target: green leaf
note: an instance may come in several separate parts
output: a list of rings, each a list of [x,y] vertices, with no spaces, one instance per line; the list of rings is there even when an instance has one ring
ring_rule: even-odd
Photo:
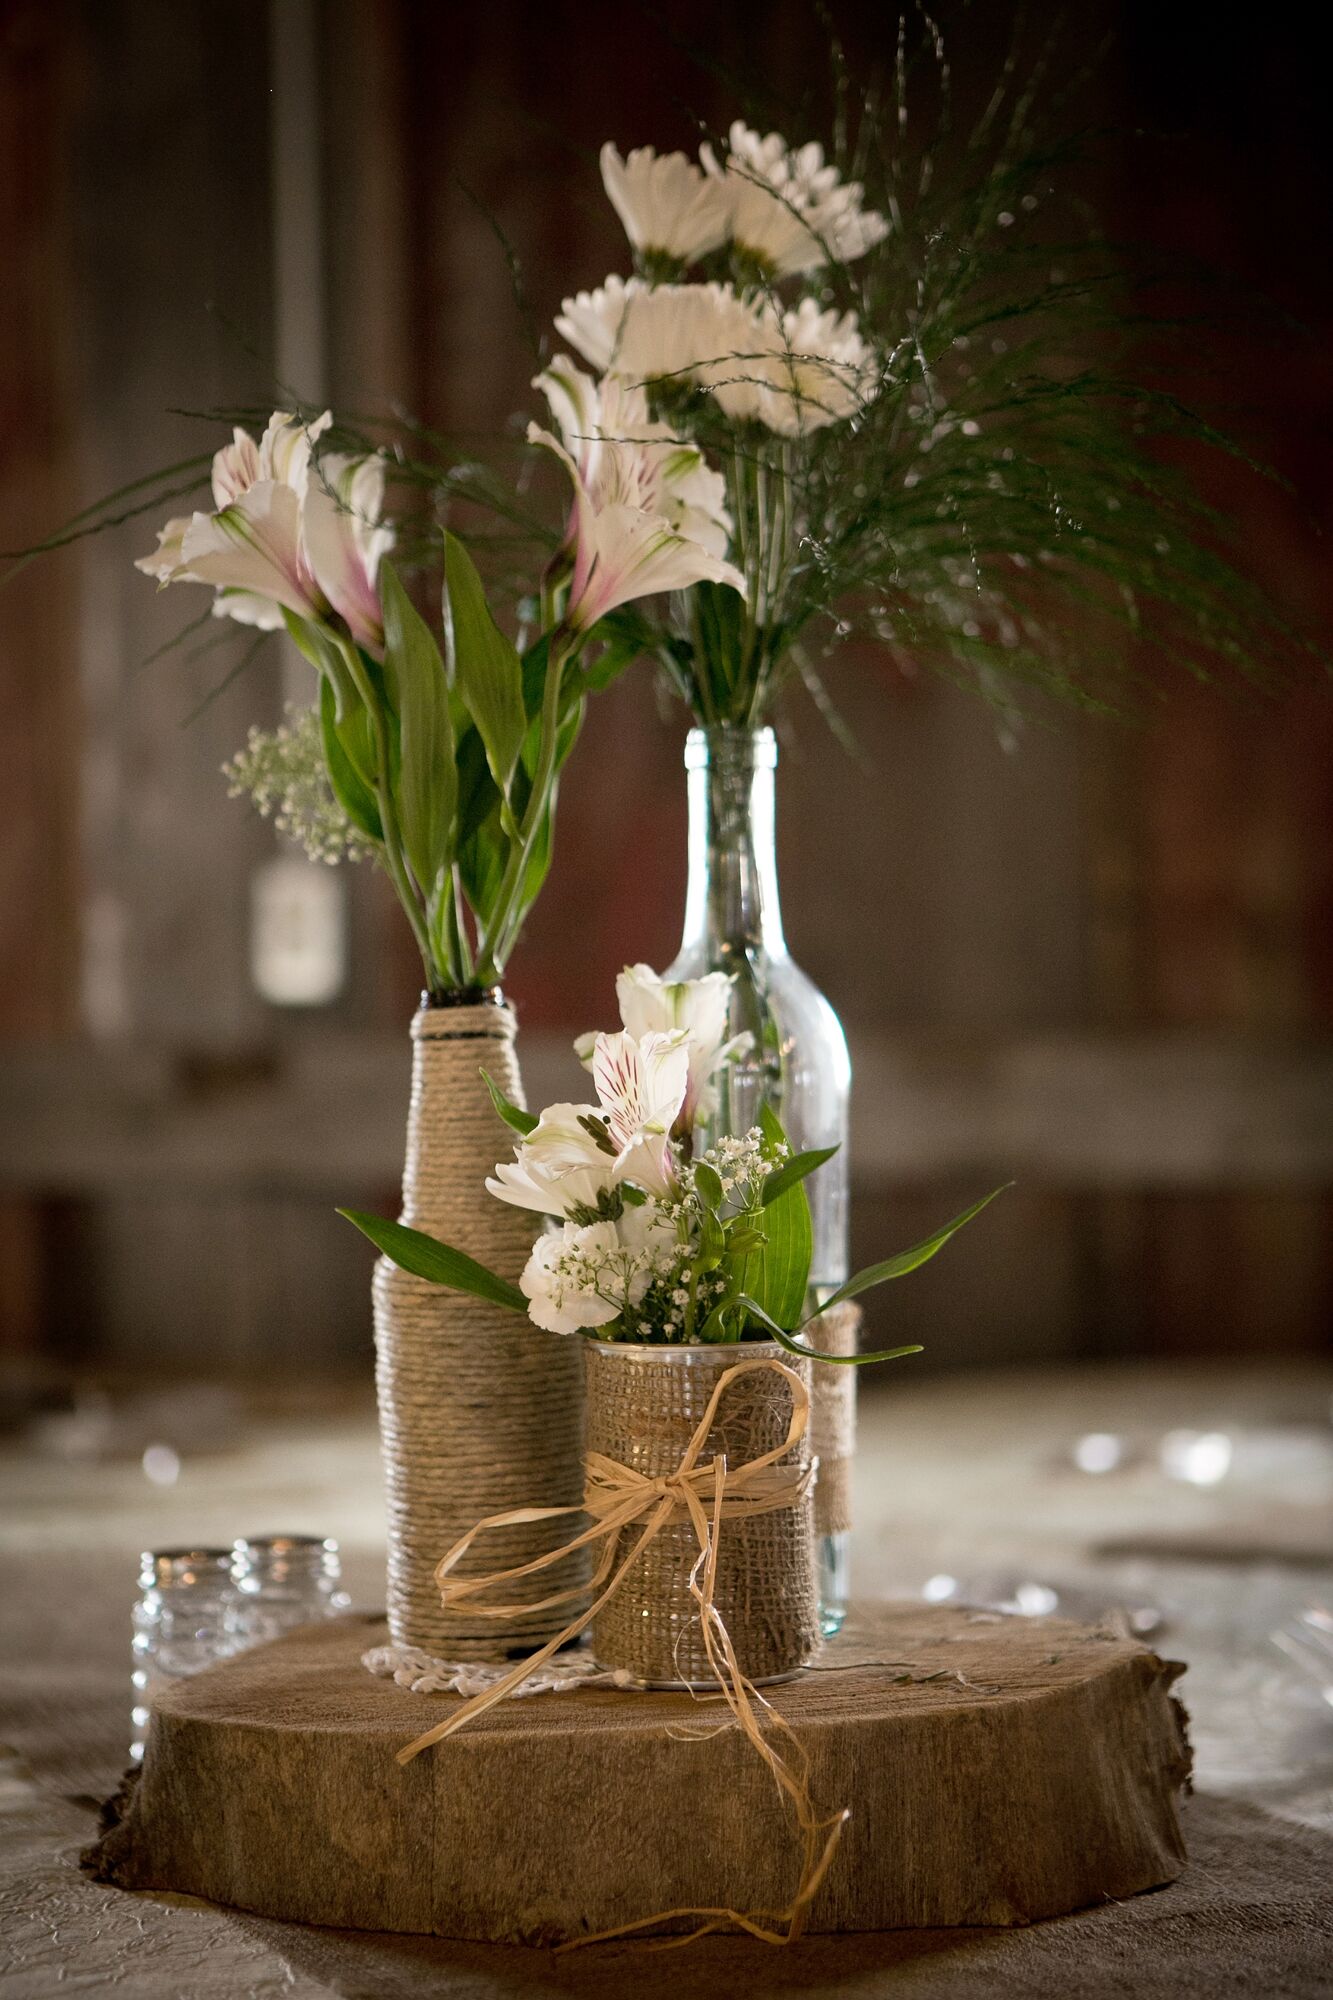
[[[499,795],[491,775],[484,745],[478,732],[463,711],[463,727],[456,735],[456,765],[458,777],[457,823],[459,844],[474,836],[490,817],[497,814]]]
[[[528,1302],[520,1290],[471,1258],[424,1233],[365,1212],[341,1208],[336,1211],[360,1229],[380,1251],[403,1270],[439,1285],[459,1290],[526,1316]]]
[[[862,1270],[819,1306],[810,1317],[814,1319],[835,1305],[855,1297],[869,1289],[909,1273],[934,1257],[947,1241],[1013,1183],[1009,1182],[996,1188],[921,1243],[880,1263]]]
[[[459,539],[445,532],[444,624],[450,681],[458,689],[483,741],[494,782],[506,796],[527,728],[522,667],[517,651],[493,620],[475,567]]]
[[[459,739],[457,760],[459,779],[457,858],[467,900],[482,925],[488,921],[503,877],[509,842],[501,823],[500,800],[479,733],[471,724]]]
[[[375,794],[361,773],[372,766],[374,757],[369,718],[358,698],[339,723],[334,688],[328,679],[320,680],[320,722],[326,768],[333,793],[352,824],[375,841],[383,843],[383,831]]]
[[[743,1256],[752,1251],[760,1249],[766,1244],[768,1239],[766,1233],[752,1227],[739,1227],[728,1228],[728,1252],[733,1255]]]
[[[481,1071],[497,1113],[506,1124],[523,1137],[535,1129],[539,1121],[537,1116],[525,1110],[508,1100],[483,1066]]]
[[[452,858],[454,821],[458,790],[454,738],[444,666],[432,633],[411,602],[390,563],[380,564],[380,594],[385,626],[385,674],[399,722],[399,766],[396,801],[406,855],[418,883],[428,892]]]
[[[703,1160],[693,1166],[693,1177],[695,1189],[706,1206],[715,1216],[724,1203],[724,1194],[720,1178],[714,1168]]]
[[[728,1326],[729,1319],[739,1312],[739,1301],[729,1292],[715,1305],[698,1331],[696,1338],[701,1343],[713,1343],[734,1342],[739,1338],[740,1328],[733,1331]]]
[[[808,1150],[791,1156],[764,1181],[760,1203],[766,1207],[781,1196],[791,1186],[802,1180],[835,1154],[840,1148],[834,1147]]]
[[[489,921],[503,877],[503,848],[498,845],[499,825],[497,812],[493,839],[490,822],[461,847],[457,858],[466,899],[482,926]]]
[[[809,1205],[804,1188],[797,1179],[764,1208],[764,1223],[768,1239],[765,1246],[747,1257],[742,1273],[738,1273],[739,1284],[756,1300],[770,1320],[788,1329],[798,1326],[803,1316],[813,1250],[813,1232]],[[787,1145],[782,1125],[767,1103],[761,1107],[759,1121],[768,1154],[773,1157],[778,1147]]]
[[[702,1274],[716,1269],[721,1262],[726,1248],[726,1238],[722,1227],[715,1215],[705,1209],[700,1219],[700,1236],[699,1249],[692,1261],[692,1267],[696,1273]]]
[[[597,625],[590,637],[589,652],[601,645],[583,670],[582,685],[589,692],[600,691],[608,686],[637,659],[653,652],[658,642],[657,629],[632,607],[624,606],[606,615]]]
[[[467,901],[484,928],[489,922],[511,848],[511,834],[479,732],[469,722],[459,736],[458,860]],[[524,700],[530,722],[510,785],[507,809],[510,823],[524,814],[540,749],[540,718],[548,651],[544,637],[525,653],[522,664]],[[552,859],[556,790],[554,786],[534,839],[516,901],[513,922],[516,930],[543,886]],[[568,673],[556,743],[555,772],[559,772],[576,742],[586,705],[573,684],[575,677]]]
[[[895,1359],[924,1351],[921,1344],[911,1344],[891,1349],[853,1355],[825,1354],[812,1349],[798,1341],[780,1327],[753,1298],[742,1294],[736,1302],[771,1333],[772,1337],[793,1354],[823,1363],[847,1366],[858,1366]]]
[[[555,762],[548,799],[527,861],[514,913],[515,927],[519,926],[537,898],[545,882],[553,859],[555,817],[558,794],[558,776],[577,739],[583,719],[585,705],[581,700],[564,717],[557,733]],[[529,790],[525,784],[522,788],[523,799],[514,808],[521,812]],[[524,762],[528,754],[525,745]]]
[[[337,718],[341,724],[361,703],[345,658],[332,637],[322,626],[295,613],[283,606],[281,610],[288,636],[333,690]]]

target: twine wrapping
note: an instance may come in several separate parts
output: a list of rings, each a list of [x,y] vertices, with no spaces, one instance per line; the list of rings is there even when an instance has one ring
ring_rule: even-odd
[[[807,1753],[789,1724],[771,1708],[742,1667],[716,1600],[724,1522],[748,1522],[778,1511],[804,1507],[817,1466],[797,1450],[809,1429],[810,1393],[800,1372],[783,1361],[767,1356],[730,1365],[718,1375],[700,1419],[673,1472],[648,1474],[597,1451],[588,1452],[583,1506],[524,1508],[480,1520],[449,1549],[436,1568],[442,1599],[453,1604],[545,1571],[570,1555],[602,1543],[589,1603],[535,1655],[396,1754],[400,1765],[456,1732],[516,1689],[524,1678],[581,1633],[619,1593],[641,1559],[675,1520],[687,1519],[697,1552],[687,1582],[696,1607],[704,1659],[733,1717],[771,1772],[796,1817],[802,1848],[801,1874],[791,1902],[781,1911],[740,1912],[727,1908],[670,1908],[576,1941],[583,1945],[689,1917],[700,1920],[683,1943],[731,1924],[766,1942],[785,1945],[800,1935],[812,1900],[827,1873],[848,1815],[846,1808],[821,1816],[810,1797]],[[776,1374],[790,1385],[792,1416],[776,1445],[734,1466],[722,1453],[703,1459],[723,1397],[760,1372]],[[454,1576],[478,1536],[496,1530],[548,1521],[583,1512],[592,1523],[561,1548],[487,1576]],[[567,1587],[540,1601],[544,1609],[569,1604],[582,1594]],[[763,1733],[757,1709],[785,1740],[785,1756]],[[512,1605],[476,1607],[486,1615],[506,1619]]]
[[[581,1492],[582,1386],[578,1348],[524,1324],[502,1308],[427,1283],[381,1258],[374,1273],[376,1376],[388,1514],[388,1615],[392,1641],[455,1660],[509,1658],[542,1644],[558,1621],[520,1593],[502,1627],[443,1605],[433,1576],[440,1549],[453,1543],[478,1513],[511,1510],[535,1489],[575,1505]],[[488,1194],[483,1184],[505,1145],[481,1070],[486,1068],[511,1100],[523,1103],[514,1045],[515,1019],[507,1005],[483,1004],[422,1008],[411,1024],[414,1051],[401,1220],[449,1242],[507,1277],[516,1277],[531,1247],[532,1219]],[[516,1524],[499,1532],[498,1555],[513,1566],[550,1550],[554,1531],[539,1524]],[[576,1590],[583,1573],[576,1555],[560,1574]]]
[[[811,1439],[820,1470],[814,1498],[814,1525],[817,1536],[847,1532],[852,1526],[852,1476],[856,1436],[857,1370],[851,1366],[815,1365],[812,1386]],[[810,1344],[827,1353],[852,1356],[858,1353],[862,1313],[855,1303],[850,1300],[822,1314],[809,1333]]]

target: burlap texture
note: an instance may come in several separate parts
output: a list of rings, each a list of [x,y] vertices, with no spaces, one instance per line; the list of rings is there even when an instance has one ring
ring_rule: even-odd
[[[808,1389],[810,1364],[797,1362],[775,1344],[747,1343],[731,1347],[656,1347],[587,1343],[588,1448],[653,1477],[675,1473],[720,1377],[739,1361],[772,1357],[799,1369]],[[715,1605],[733,1641],[742,1672],[755,1681],[793,1672],[814,1653],[818,1633],[811,1499],[746,1520],[725,1521],[720,1530]],[[651,1685],[713,1684],[689,1579],[699,1555],[699,1541],[688,1519],[670,1522],[635,1562],[627,1578],[593,1623],[594,1650],[601,1663]],[[723,1397],[699,1463],[723,1455],[733,1468],[781,1445],[793,1412],[791,1387],[772,1371],[749,1374]],[[780,1463],[809,1464],[811,1449],[808,1433]],[[640,1531],[635,1525],[621,1531],[618,1561],[628,1556]]]

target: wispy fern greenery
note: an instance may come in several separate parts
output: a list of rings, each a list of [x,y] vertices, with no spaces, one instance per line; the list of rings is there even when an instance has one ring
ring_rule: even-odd
[[[1076,195],[1090,135],[1061,136],[1070,83],[1059,33],[1024,60],[1016,47],[978,118],[954,129],[948,51],[924,8],[900,22],[895,55],[886,82],[861,89],[834,43],[837,134],[831,157],[893,223],[888,238],[861,260],[819,273],[818,304],[855,311],[875,355],[875,391],[855,418],[785,441],[751,426],[741,438],[705,394],[672,411],[728,470],[738,549],[759,548],[766,582],[760,607],[704,584],[668,618],[621,616],[701,720],[754,724],[765,719],[783,682],[799,670],[816,686],[816,657],[853,633],[870,634],[901,661],[956,677],[1002,705],[1050,695],[1095,710],[1132,710],[1144,695],[1142,629],[1154,655],[1199,678],[1242,677],[1265,684],[1315,654],[1228,550],[1228,529],[1178,462],[1207,451],[1246,454],[1146,371],[1172,332],[1198,334],[1151,307],[1160,280],[1102,238]]]

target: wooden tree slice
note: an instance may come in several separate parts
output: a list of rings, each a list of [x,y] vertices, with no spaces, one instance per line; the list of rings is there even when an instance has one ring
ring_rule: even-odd
[[[403,1768],[393,1753],[446,1714],[459,1696],[416,1696],[363,1670],[361,1653],[387,1636],[378,1621],[351,1618],[308,1628],[174,1686],[159,1699],[142,1775],[85,1865],[106,1882],[184,1892],[265,1915],[326,1925],[528,1943],[553,1943],[679,1905],[779,1910],[790,1900],[800,1867],[796,1836],[768,1771],[716,1700],[594,1689],[509,1700]],[[862,1609],[816,1668],[770,1695],[809,1753],[811,1790],[820,1809],[852,1808],[841,1847],[811,1911],[812,1930],[1021,1925],[1173,1881],[1185,1862],[1175,1803],[1190,1770],[1181,1709],[1168,1692],[1181,1669],[1111,1630],[913,1605]]]

